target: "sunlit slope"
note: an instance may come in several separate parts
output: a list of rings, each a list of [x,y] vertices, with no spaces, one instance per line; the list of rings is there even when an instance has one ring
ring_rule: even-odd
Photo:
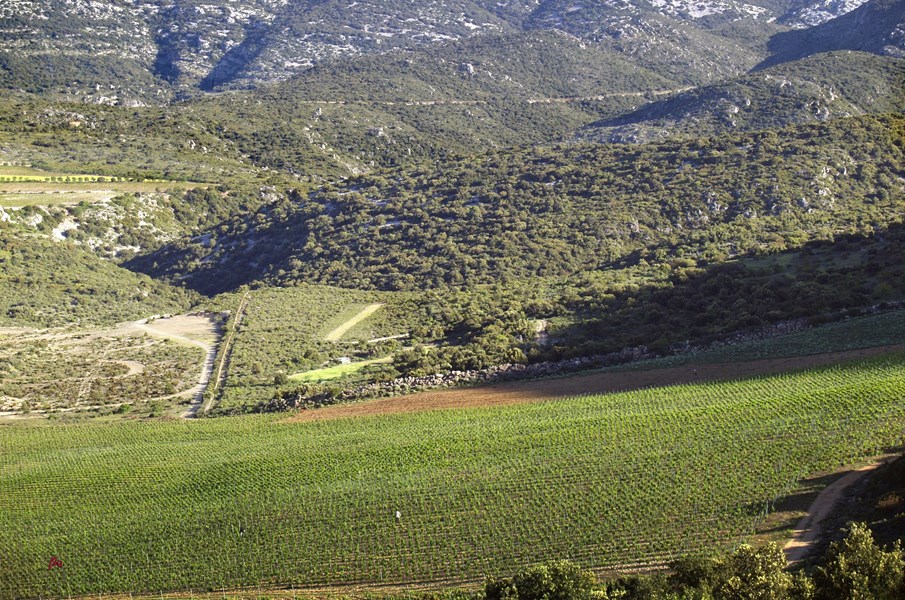
[[[246,585],[457,580],[510,571],[514,566],[556,557],[573,559],[591,568],[664,560],[674,555],[729,545],[749,535],[770,507],[808,474],[849,463],[903,442],[905,357],[899,356],[809,372],[730,383],[698,385],[530,404],[502,409],[457,410],[293,425],[270,417],[53,427],[6,426],[0,429],[0,555],[4,556],[0,597],[44,597],[120,591],[196,590]],[[47,570],[52,555],[60,558],[66,569]]]

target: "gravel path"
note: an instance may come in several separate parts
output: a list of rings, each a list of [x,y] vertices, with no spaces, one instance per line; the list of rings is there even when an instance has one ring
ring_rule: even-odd
[[[209,344],[172,331],[167,331],[155,328],[145,319],[131,323],[132,327],[153,336],[168,339],[200,348],[205,352],[205,357],[198,380],[194,388],[166,397],[170,398],[191,396],[193,400],[190,406],[181,416],[185,418],[194,418],[203,404],[205,391],[212,377],[216,353],[216,344]]]
[[[886,463],[886,460],[877,463],[868,465],[852,471],[825,488],[817,497],[808,509],[808,514],[798,522],[794,530],[792,539],[785,545],[784,549],[788,562],[793,563],[800,561],[810,552],[816,542],[820,539],[822,532],[821,523],[830,513],[848,488],[860,480],[864,476]]]

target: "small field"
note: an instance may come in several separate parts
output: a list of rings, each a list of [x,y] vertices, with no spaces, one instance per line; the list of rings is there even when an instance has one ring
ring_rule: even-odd
[[[30,206],[65,206],[76,205],[82,202],[97,203],[109,200],[119,194],[112,190],[87,190],[74,190],[42,192],[25,192],[21,191],[11,192],[0,191],[0,206],[11,208]]]
[[[27,166],[22,166],[10,165],[0,165],[0,180],[7,177],[30,176],[34,176],[49,175],[50,173]]]
[[[215,419],[74,424],[54,427],[17,423],[0,426],[0,535],[0,595],[7,597],[58,597],[117,592],[203,591],[244,586],[319,586],[473,581],[543,560],[567,557],[586,567],[616,570],[661,563],[676,555],[729,547],[753,535],[776,504],[810,475],[832,470],[901,446],[904,440],[905,355],[897,354],[839,365],[730,382],[691,384],[606,395],[576,397],[491,408],[467,408],[292,424],[279,415]],[[63,561],[66,571],[46,569],[52,555]]]
[[[23,166],[0,165],[0,184],[8,184],[14,182],[83,183],[126,182],[127,178],[85,173],[53,172],[45,171],[36,168]],[[149,181],[149,183],[165,183],[165,180]]]
[[[295,382],[313,383],[333,380],[356,373],[369,366],[377,364],[386,364],[391,362],[391,357],[383,358],[337,365],[330,367],[308,371],[291,375],[289,379]]]
[[[205,185],[191,182],[171,182],[165,181],[153,182],[103,181],[68,182],[64,181],[46,181],[39,179],[24,181],[7,181],[0,175],[0,206],[11,208],[27,206],[45,206],[74,205],[82,202],[95,203],[108,201],[125,193],[148,193],[169,189],[190,189]]]
[[[349,290],[317,285],[302,285],[291,288],[265,288],[251,291],[233,345],[226,382],[218,408],[230,409],[270,399],[278,388],[273,381],[281,372],[295,381],[321,381],[353,374],[368,365],[385,364],[389,352],[379,344],[370,344],[367,340],[408,332],[404,312],[396,309],[396,303],[405,298],[405,294]],[[217,297],[210,305],[214,310],[235,312],[245,292]],[[336,365],[337,360],[343,357],[350,358],[351,365]]]
[[[0,207],[15,208],[27,206],[62,206],[78,204],[82,202],[93,203],[104,202],[126,193],[148,193],[166,189],[188,189],[198,187],[203,184],[188,182],[156,181],[129,181],[122,178],[102,176],[94,174],[56,173],[42,171],[30,167],[0,166]]]
[[[331,329],[324,337],[325,341],[332,342],[338,342],[358,325],[363,323],[384,306],[383,304],[377,303],[365,306],[359,310],[355,309],[359,308],[355,305],[350,308],[356,311],[355,314],[346,319],[344,314],[339,316],[342,320],[341,324],[336,327]]]
[[[13,181],[54,181],[61,180],[91,182],[101,179],[106,180],[111,178],[99,176],[95,174],[52,172],[46,171],[28,166],[0,165],[0,183],[5,183]]]

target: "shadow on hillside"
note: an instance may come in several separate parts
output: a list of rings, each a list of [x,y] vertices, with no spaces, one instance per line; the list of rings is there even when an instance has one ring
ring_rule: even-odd
[[[890,54],[884,47],[894,40],[894,32],[905,20],[905,0],[874,0],[866,3],[846,14],[813,27],[782,32],[773,36],[768,43],[769,57],[752,70],[760,70],[782,63],[800,59],[814,54],[842,50],[864,51],[879,54]]]
[[[213,91],[219,86],[230,82],[238,75],[254,60],[260,55],[266,44],[266,36],[271,28],[263,22],[253,21],[244,25],[244,38],[241,43],[227,51],[213,69],[202,80],[199,85],[200,89],[207,92]]]
[[[706,264],[672,256],[670,247],[632,253],[606,270],[616,272],[646,263],[660,275],[645,285],[634,287],[626,274],[626,291],[613,292],[614,285],[579,275],[555,301],[552,314],[525,314],[529,319],[556,316],[577,317],[577,324],[551,332],[552,343],[541,349],[538,359],[554,360],[619,352],[627,348],[644,346],[657,355],[668,355],[684,345],[703,346],[731,335],[741,339],[794,331],[805,326],[861,314],[866,311],[892,307],[905,298],[905,225],[896,224],[868,235],[838,235],[833,242],[815,241],[798,248],[763,256],[746,256],[726,262]],[[156,276],[158,260],[167,265],[168,257],[181,257],[182,265],[176,272],[189,270],[192,274],[184,283],[203,294],[225,292],[274,274],[242,261],[226,272],[218,266],[184,254],[185,240],[127,263],[128,268]],[[531,286],[531,281],[514,281],[513,286]],[[887,343],[904,343],[898,338]]]
[[[670,266],[670,277],[661,283],[613,295],[584,290],[580,299],[572,300],[567,309],[584,317],[581,323],[554,332],[555,341],[549,351],[556,358],[613,352],[629,347],[645,346],[656,354],[668,354],[687,343],[698,347],[724,338],[730,333],[740,339],[760,337],[793,331],[808,326],[896,306],[905,296],[905,226],[897,224],[871,235],[839,235],[834,242],[811,242],[800,248],[766,256],[751,256],[701,267],[687,266],[687,262],[665,260]],[[628,267],[650,258],[636,252],[615,268]],[[905,339],[891,339],[887,343],[905,343]]]

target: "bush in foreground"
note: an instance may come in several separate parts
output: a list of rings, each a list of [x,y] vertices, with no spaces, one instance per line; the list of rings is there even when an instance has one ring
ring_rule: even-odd
[[[787,571],[786,558],[781,548],[773,542],[759,548],[744,544],[726,557],[684,557],[672,562],[670,575],[626,576],[597,586],[594,575],[565,560],[525,569],[508,578],[489,578],[485,585],[484,600],[800,600],[900,600],[905,597],[905,554],[898,543],[889,550],[881,549],[875,542],[869,529],[865,524],[853,523],[845,539],[831,545],[823,565],[815,569],[811,577],[803,572],[793,574]]]

